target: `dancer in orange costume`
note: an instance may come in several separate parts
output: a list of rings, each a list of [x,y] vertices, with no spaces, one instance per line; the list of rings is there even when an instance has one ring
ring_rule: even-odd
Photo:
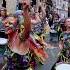
[[[33,39],[32,39],[30,35],[31,27],[31,21],[28,10],[29,8],[29,1],[27,0],[23,0],[23,8],[24,14],[23,12],[24,19],[24,23],[21,25],[25,27],[24,28],[22,32],[21,31],[19,27],[18,29],[19,26],[17,22],[17,17],[11,16],[10,16],[6,19],[4,23],[6,30],[6,34],[8,34],[8,41],[9,39],[8,43],[8,47],[11,53],[10,55],[8,54],[10,57],[8,57],[7,69],[8,67],[9,69],[9,70],[13,69],[17,70],[15,69],[20,70],[22,67],[22,69],[30,67],[29,66],[29,58],[32,58],[30,57],[29,57],[29,53],[31,49],[35,55],[44,62],[47,57],[45,51],[37,46]],[[15,63],[14,64],[16,65],[17,62],[15,62],[17,61],[19,61],[18,65],[19,64],[18,66],[13,66],[12,64],[13,62],[12,62],[15,58],[17,60],[15,61],[14,60]],[[23,63],[24,59],[24,58],[26,58],[27,57],[24,56],[28,56],[27,60],[28,58],[28,62],[26,59],[26,66],[24,61]],[[11,59],[12,61],[11,60],[12,63],[10,63],[10,61]],[[14,59],[15,54],[16,56]],[[14,55],[11,55],[12,54]],[[15,68],[16,67],[18,68]]]

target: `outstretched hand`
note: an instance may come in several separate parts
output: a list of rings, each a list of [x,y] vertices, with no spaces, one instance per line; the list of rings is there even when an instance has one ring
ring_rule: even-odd
[[[22,1],[23,5],[23,9],[25,10],[28,10],[30,2],[30,0],[24,0]]]

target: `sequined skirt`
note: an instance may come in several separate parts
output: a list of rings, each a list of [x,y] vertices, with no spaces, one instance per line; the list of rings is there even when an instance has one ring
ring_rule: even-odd
[[[32,64],[34,68],[35,63],[35,60],[33,54],[30,52],[29,52],[25,55],[21,55],[11,52],[10,53],[10,54],[8,52],[6,56],[6,54],[4,55],[8,58],[7,59],[5,70],[27,70]],[[12,57],[11,55],[12,53],[13,55]],[[7,55],[8,55],[8,56],[7,57]]]

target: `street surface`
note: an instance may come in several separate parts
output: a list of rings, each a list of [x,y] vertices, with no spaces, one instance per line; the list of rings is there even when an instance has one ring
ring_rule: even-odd
[[[60,50],[57,44],[58,43],[53,43],[53,45],[52,43],[53,47],[47,48],[46,52],[48,53],[49,57],[46,61],[46,64],[42,65],[38,64],[37,68],[35,69],[38,70],[51,70],[52,66],[54,65],[57,60],[58,56],[58,54]]]

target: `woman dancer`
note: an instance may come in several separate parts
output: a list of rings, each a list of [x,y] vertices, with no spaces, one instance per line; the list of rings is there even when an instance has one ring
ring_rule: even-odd
[[[29,68],[32,64],[30,63],[34,63],[31,61],[35,61],[34,60],[31,55],[31,52],[35,54],[37,57],[43,61],[46,59],[46,53],[41,49],[39,49],[39,48],[34,41],[30,35],[31,27],[31,22],[30,17],[28,11],[29,6],[28,1],[29,0],[23,0],[23,9],[24,13],[23,14],[24,18],[24,22],[20,27],[23,29],[21,30],[20,31],[19,25],[17,21],[17,18],[14,16],[9,16],[5,21],[4,25],[6,30],[6,34],[8,34],[8,41],[9,39],[8,44],[8,48],[6,52],[7,53],[8,53],[7,59],[8,57],[7,61],[7,65],[6,69],[9,70],[7,69],[12,70],[25,70]]]

